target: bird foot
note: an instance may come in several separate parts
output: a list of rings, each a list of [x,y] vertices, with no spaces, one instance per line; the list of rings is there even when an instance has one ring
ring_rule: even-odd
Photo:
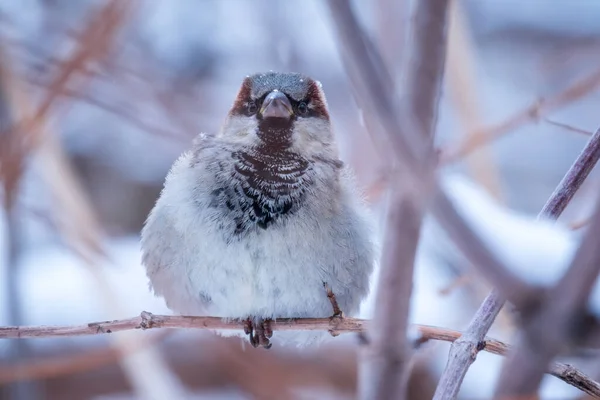
[[[273,332],[271,326],[271,319],[259,319],[255,323],[250,317],[244,321],[244,330],[245,334],[249,336],[249,340],[252,346],[256,348],[260,346],[266,349],[269,349],[273,346],[269,339],[273,336]]]

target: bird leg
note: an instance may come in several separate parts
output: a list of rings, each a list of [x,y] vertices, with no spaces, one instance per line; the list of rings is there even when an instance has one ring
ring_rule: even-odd
[[[249,336],[249,340],[252,346],[256,348],[260,346],[266,349],[270,349],[272,345],[269,339],[272,337],[273,333],[270,323],[271,323],[271,319],[258,319],[255,323],[251,318],[247,318],[244,322],[244,332]]]

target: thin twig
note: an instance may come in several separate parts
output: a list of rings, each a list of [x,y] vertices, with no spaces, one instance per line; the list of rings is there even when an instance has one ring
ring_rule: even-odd
[[[244,321],[227,321],[218,317],[190,316],[157,315],[144,311],[140,316],[126,319],[96,322],[75,326],[38,326],[0,327],[0,339],[14,338],[21,339],[84,336],[116,333],[124,331],[155,329],[185,329],[220,330],[243,329]],[[370,321],[354,318],[333,319],[327,318],[303,318],[299,319],[278,319],[272,322],[273,331],[308,330],[333,330],[340,333],[356,333],[365,331]],[[549,373],[571,385],[589,394],[600,398],[600,385],[575,368],[561,363],[553,363],[548,370]],[[449,329],[425,325],[414,325],[424,339],[452,342],[463,336],[462,332]],[[504,356],[510,351],[510,346],[493,338],[485,337],[478,345],[483,350],[493,354]],[[0,372],[4,372],[1,367]]]
[[[442,153],[440,164],[446,165],[458,161],[471,152],[483,145],[511,131],[528,122],[534,122],[538,120],[540,116],[549,112],[565,106],[584,97],[596,89],[600,84],[600,69],[592,74],[578,81],[574,84],[561,92],[542,100],[538,100],[526,108],[518,112],[506,120],[496,125],[479,131],[466,137],[465,140],[452,149],[448,149]]]
[[[543,208],[542,213],[546,215],[560,215],[575,194],[578,189],[594,167],[600,158],[600,127],[592,136],[572,166],[563,178],[548,201]]]
[[[49,113],[56,100],[71,80],[78,72],[86,70],[86,66],[92,61],[106,56],[115,38],[119,28],[126,18],[131,8],[131,2],[113,1],[108,2],[99,12],[93,14],[81,36],[79,46],[70,58],[63,63],[56,78],[49,84],[48,93],[33,114],[13,128],[17,132],[37,131],[41,120]],[[33,142],[37,143],[39,137],[33,137]]]
[[[172,140],[184,141],[185,135],[183,132],[164,128],[157,126],[148,122],[136,115],[124,109],[114,102],[95,97],[85,91],[65,88],[60,95],[71,99],[80,101],[96,107],[101,110],[111,114],[134,127],[148,133]],[[34,79],[29,79],[28,82],[34,85],[43,86],[44,84]]]
[[[590,136],[593,135],[593,132],[578,128],[571,125],[552,120],[548,118],[544,118],[544,122],[548,123],[548,124],[556,126],[572,132],[578,133],[586,136]]]
[[[466,331],[464,337],[454,343],[451,348],[448,361],[435,393],[434,400],[448,400],[456,398],[463,380],[470,366],[475,360],[480,348],[479,344],[491,327],[496,316],[502,308],[505,302],[498,292],[492,291],[481,305]],[[578,158],[570,168],[538,215],[538,219],[546,218],[555,220],[559,217],[594,167],[600,157],[600,129],[590,140]]]

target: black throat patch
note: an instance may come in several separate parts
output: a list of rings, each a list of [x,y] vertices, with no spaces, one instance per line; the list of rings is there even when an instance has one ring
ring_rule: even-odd
[[[241,235],[252,229],[260,228],[266,229],[282,217],[293,213],[301,206],[306,190],[311,183],[310,179],[306,173],[309,167],[309,162],[298,154],[288,151],[286,147],[275,146],[264,143],[264,144],[247,150],[234,152],[231,156],[235,161],[234,171],[227,189],[218,189],[212,193],[220,199],[217,203],[224,204],[234,218],[236,225],[234,235]]]
[[[263,151],[267,153],[274,152],[279,153],[284,152],[290,145],[291,147],[293,131],[293,119],[288,119],[271,118],[260,120],[257,131],[257,135],[263,143],[261,147]]]

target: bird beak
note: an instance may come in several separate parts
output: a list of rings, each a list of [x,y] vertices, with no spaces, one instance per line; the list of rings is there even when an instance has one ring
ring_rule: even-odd
[[[260,110],[260,114],[261,114],[263,118],[282,118],[289,119],[293,114],[293,109],[291,104],[289,100],[285,94],[279,91],[273,91],[266,97]]]

